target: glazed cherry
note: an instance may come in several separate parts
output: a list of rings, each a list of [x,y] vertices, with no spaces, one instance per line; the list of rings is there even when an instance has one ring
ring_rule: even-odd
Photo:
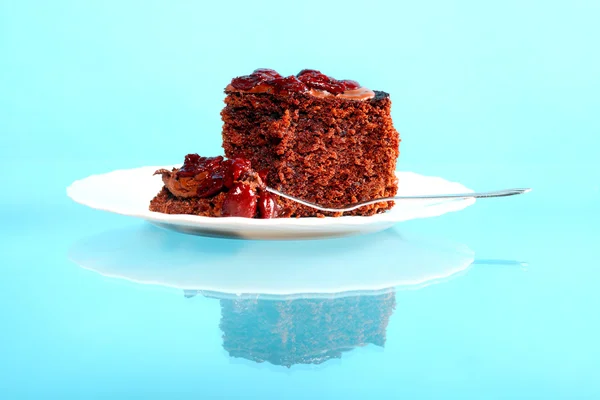
[[[257,75],[267,77],[268,79],[281,78],[282,76],[277,72],[275,70],[263,68],[259,68],[254,71],[252,75]]]
[[[326,91],[335,95],[340,94],[347,90],[353,90],[361,87],[356,81],[348,80],[337,80],[324,74],[317,70],[309,69],[302,70],[295,76],[284,77],[272,69],[261,68],[255,70],[252,74],[235,78],[232,80],[231,84],[235,89],[247,91],[252,89],[260,85],[265,85],[272,88],[272,92],[278,94],[292,93],[293,92],[300,93],[305,92],[311,89]]]
[[[194,176],[196,173],[197,168],[200,162],[201,157],[197,154],[189,154],[185,156],[183,166],[178,170],[177,174],[179,177],[183,177]]]
[[[242,177],[251,171],[251,165],[250,161],[244,158],[239,157],[225,161],[224,185],[228,188],[233,188],[235,181],[237,181]]]
[[[205,179],[198,187],[196,193],[199,198],[205,198],[213,196],[221,192],[224,188],[224,183],[223,178],[211,178],[209,179]]]
[[[235,88],[239,90],[250,90],[255,87],[267,81],[270,81],[274,79],[283,78],[280,74],[275,71],[271,69],[262,68],[260,69],[256,69],[252,74],[235,78],[232,80],[231,85]]]
[[[274,93],[304,92],[308,91],[307,85],[294,76],[293,75],[283,78],[278,78],[265,82],[274,88]]]
[[[268,78],[262,75],[256,74],[251,74],[253,75],[248,75],[234,78],[231,82],[231,84],[235,89],[242,90],[246,91],[251,89],[267,80]]]
[[[300,77],[303,75],[323,75],[320,71],[312,69],[303,69],[295,76]]]
[[[257,197],[256,193],[249,185],[239,182],[231,188],[227,194],[222,206],[221,215],[224,217],[241,217],[252,218],[255,216],[257,209]]]
[[[342,80],[341,83],[343,83],[347,91],[348,90],[353,90],[358,89],[361,87],[359,83],[353,80]]]
[[[277,218],[280,210],[280,205],[275,201],[276,195],[265,191],[261,193],[260,198],[258,202],[258,206],[260,218],[267,219],[273,218]]]
[[[222,156],[214,157],[201,157],[197,154],[188,154],[185,158],[183,166],[177,173],[177,178],[189,178],[193,177],[199,183],[196,191],[196,195],[201,198],[213,196],[223,190],[224,186],[223,180],[224,176],[223,171],[223,163],[224,158]]]
[[[233,177],[234,181],[238,180],[244,175],[251,171],[251,162],[244,158],[233,158],[231,164],[230,171]]]
[[[189,154],[185,156],[184,163],[181,169],[177,172],[178,177],[189,177],[197,175],[204,172],[207,172],[207,176],[211,174],[220,167],[224,159],[222,156],[212,157],[201,157],[197,154]]]
[[[304,83],[309,87],[315,89],[327,91],[333,94],[338,94],[342,93],[346,90],[345,85],[341,82],[327,76],[319,71],[315,70],[302,70],[298,75],[298,79]]]

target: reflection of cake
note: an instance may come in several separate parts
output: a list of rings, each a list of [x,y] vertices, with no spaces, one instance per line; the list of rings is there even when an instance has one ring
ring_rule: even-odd
[[[390,291],[382,294],[344,297],[325,299],[267,300],[259,299],[220,300],[222,316],[220,326],[223,333],[223,346],[232,357],[239,357],[261,363],[265,361],[278,365],[290,367],[295,364],[320,364],[332,358],[340,358],[343,352],[369,344],[383,347],[386,339],[386,330],[389,319],[395,309],[395,294]]]
[[[399,136],[391,121],[391,102],[388,93],[369,90],[352,81],[339,81],[312,70],[303,70],[296,76],[283,77],[273,70],[260,69],[249,75],[233,79],[226,89],[226,107],[222,110],[223,128],[223,146],[228,157],[243,157],[249,159],[255,168],[268,170],[269,184],[287,194],[325,206],[334,207],[371,199],[393,196],[397,193],[395,170],[399,149]],[[292,211],[292,216],[313,216],[319,214],[313,209],[282,199],[284,206]],[[364,207],[345,215],[370,215],[390,209],[393,203],[388,202]]]
[[[390,114],[391,102],[388,94],[363,88],[355,81],[333,79],[314,70],[303,70],[296,76],[283,77],[273,70],[260,69],[247,76],[235,78],[226,89],[225,107],[221,113],[223,121],[223,147],[229,160],[218,157],[203,157],[193,154],[187,155],[183,168],[158,171],[166,185],[150,204],[150,210],[170,214],[191,214],[205,216],[282,217],[339,216],[343,213],[322,213],[293,201],[274,196],[260,188],[265,184],[292,196],[324,206],[335,208],[366,200],[394,196],[397,191],[396,167],[400,138],[393,126]],[[349,212],[343,215],[371,215],[388,210],[394,202],[381,202]],[[265,214],[255,207],[257,202],[268,202],[272,210]],[[227,211],[227,204],[232,196],[237,198],[232,201],[234,212]],[[241,172],[236,177],[231,171]]]

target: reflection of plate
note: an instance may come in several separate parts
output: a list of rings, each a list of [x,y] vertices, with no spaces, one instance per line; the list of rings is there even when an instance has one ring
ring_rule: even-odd
[[[222,332],[223,347],[232,358],[253,364],[267,362],[281,367],[305,366],[328,363],[359,347],[370,346],[385,347],[387,326],[396,306],[396,289],[421,287],[454,276],[467,269],[474,261],[473,252],[463,245],[406,237],[391,229],[368,236],[318,241],[279,242],[224,240],[177,234],[148,225],[139,225],[126,229],[110,231],[83,240],[71,247],[70,258],[81,266],[107,276],[121,278],[144,284],[155,284],[181,289],[186,297],[198,295],[219,299],[221,314],[219,326]]]
[[[426,285],[461,272],[470,266],[474,259],[473,254],[466,246],[428,240],[405,238],[393,229],[367,236],[321,241],[278,242],[223,240],[182,235],[144,225],[122,230],[109,231],[81,241],[71,248],[70,257],[76,264],[106,276],[117,277],[141,283],[162,285],[187,290],[209,291],[213,297],[242,294],[280,295],[317,295],[381,290],[393,287],[409,287]]]
[[[181,232],[205,236],[256,239],[297,239],[344,236],[381,231],[398,222],[421,218],[435,217],[449,212],[461,210],[474,203],[474,199],[455,200],[442,202],[434,200],[404,201],[385,213],[369,217],[350,216],[338,218],[286,218],[267,220],[240,218],[214,218],[189,215],[170,215],[148,211],[150,201],[162,187],[161,177],[152,175],[155,170],[162,167],[143,167],[129,170],[119,170],[104,174],[91,176],[73,183],[67,190],[67,194],[75,201],[90,207],[120,214],[141,218],[160,226]],[[458,183],[450,182],[438,177],[430,177],[408,172],[397,172],[400,183],[398,195],[408,196],[422,194],[464,193],[472,191]]]

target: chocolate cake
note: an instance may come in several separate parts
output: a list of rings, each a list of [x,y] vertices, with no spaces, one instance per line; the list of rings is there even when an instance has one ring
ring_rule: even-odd
[[[206,158],[195,154],[188,155],[182,169],[159,170],[165,184],[160,193],[151,201],[150,210],[169,214],[191,214],[214,217],[225,216],[260,217],[264,218],[285,217],[340,216],[343,213],[324,213],[265,191],[265,185],[295,197],[324,206],[334,208],[361,201],[393,196],[397,193],[396,162],[399,152],[399,135],[393,126],[390,114],[391,102],[388,93],[363,88],[355,81],[334,79],[314,70],[303,70],[296,76],[283,77],[273,70],[259,69],[249,75],[234,78],[226,88],[225,108],[221,112],[223,123],[223,147],[228,160],[221,157]],[[393,202],[382,202],[354,210],[343,215],[371,215],[385,211],[393,207]]]
[[[282,77],[276,71],[260,69],[247,76],[235,78],[226,89],[225,107],[222,111],[223,127],[223,146],[227,157],[247,157],[255,168],[268,170],[268,179],[270,186],[292,196],[321,205],[334,208],[365,200],[394,196],[398,190],[395,171],[399,150],[400,136],[393,126],[390,114],[391,102],[387,93],[364,88],[354,81],[339,81],[312,70],[303,70],[296,76]],[[277,199],[293,216],[306,217],[323,215],[319,212],[286,199]],[[394,203],[386,202],[363,207],[343,215],[370,215],[390,209]]]
[[[160,169],[156,171],[155,175],[161,174],[164,186],[157,196],[150,203],[150,210],[170,214],[190,214],[214,217],[222,217],[271,218],[285,216],[285,212],[276,201],[276,196],[265,190],[266,171],[259,173],[253,170],[250,162],[246,159],[238,158],[225,160],[222,156],[214,157],[201,157],[197,154],[188,154],[185,158],[182,168]]]

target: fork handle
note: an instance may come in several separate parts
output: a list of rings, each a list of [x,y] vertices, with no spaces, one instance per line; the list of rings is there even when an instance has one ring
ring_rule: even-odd
[[[520,188],[516,189],[507,189],[494,191],[482,192],[477,192],[457,194],[431,195],[409,196],[397,196],[388,199],[399,200],[422,199],[444,199],[467,198],[480,198],[503,197],[516,195],[525,193],[530,191],[532,189],[526,188]]]
[[[370,200],[339,208],[333,208],[323,207],[288,195],[271,188],[267,187],[266,190],[282,197],[299,203],[300,204],[325,212],[348,212],[364,206],[387,201],[406,200],[456,199],[477,198],[483,198],[504,197],[522,194],[530,191],[531,189],[527,188],[507,189],[494,191],[453,194],[431,195],[405,196],[398,196],[382,198]]]

